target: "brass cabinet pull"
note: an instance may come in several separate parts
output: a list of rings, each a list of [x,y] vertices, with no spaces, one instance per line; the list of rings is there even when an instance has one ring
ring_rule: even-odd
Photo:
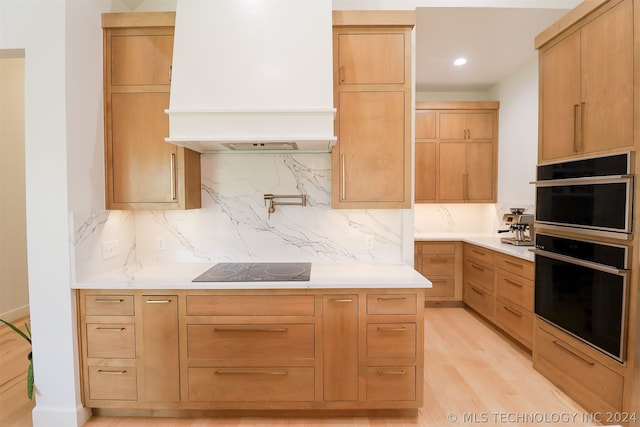
[[[341,163],[340,167],[341,177],[341,200],[345,200],[346,196],[346,185],[345,178],[346,180],[345,161],[345,157],[344,153],[342,153],[340,159]]]
[[[404,327],[379,327],[381,326],[377,327],[377,330],[383,332],[406,332],[407,330],[407,328],[403,326]]]
[[[472,268],[473,268],[482,272],[486,271],[485,270],[485,269],[475,264],[471,263]]]
[[[447,263],[451,260],[447,259],[438,258],[436,259],[429,259],[429,262],[434,263]]]
[[[126,328],[124,327],[97,327],[96,330],[106,331],[121,332],[126,330]]]
[[[339,79],[341,83],[344,83],[345,80],[344,75],[344,66],[340,66],[342,67],[339,67]]]
[[[213,331],[220,332],[278,332],[280,333],[288,331],[288,328],[270,328],[248,327],[250,328],[239,326],[241,327],[215,327]]]
[[[580,107],[579,104],[574,104],[574,132],[573,151],[576,153],[580,152],[579,151],[578,145],[579,133],[579,129],[581,125],[581,124],[578,119],[579,111]]]
[[[590,366],[594,366],[595,362],[585,356],[584,356],[577,351],[570,348],[564,344],[558,341],[554,340],[553,339],[553,344],[576,358],[589,365]]]
[[[284,370],[262,370],[258,369],[246,370],[236,370],[228,369],[226,370],[216,370],[215,373],[217,375],[288,375],[288,371]]]
[[[395,300],[406,300],[406,297],[402,297],[398,296],[394,297],[391,296],[387,297],[378,297],[377,299],[379,302]]]
[[[583,101],[580,106],[580,135],[579,144],[580,142],[579,148],[580,152],[584,152],[584,124],[585,122],[584,117],[586,109],[586,105]]]
[[[514,282],[510,280],[505,278],[504,281],[505,282],[514,286],[519,287],[517,288],[522,288],[523,286],[522,284]]]
[[[128,371],[126,370],[107,370],[99,369],[97,372],[101,374],[112,375],[122,375],[126,373]]]
[[[95,301],[93,302],[100,303],[120,303],[124,302],[124,299],[115,299],[101,298],[97,298],[93,300]]]
[[[171,153],[170,156],[170,168],[171,198],[172,200],[176,200],[176,187],[175,166],[175,153]]]
[[[505,263],[519,268],[523,268],[525,266],[522,264],[518,263],[507,260],[504,260]]]
[[[504,309],[510,313],[518,317],[522,317],[522,314],[514,310],[507,306],[503,306]]]
[[[481,251],[474,249],[472,249],[472,253],[473,252],[479,255],[484,256],[485,256],[485,253]]]
[[[481,291],[474,287],[471,287],[472,290],[478,294],[482,296],[485,296],[485,293]]]
[[[351,298],[339,298],[337,299],[331,299],[329,300],[333,302],[344,303],[348,303],[353,302],[353,299]]]
[[[377,375],[405,375],[406,373],[407,372],[403,369],[396,370],[384,369],[377,369]]]
[[[164,304],[171,303],[172,300],[170,299],[167,299],[163,300],[147,300],[146,303],[149,304]]]

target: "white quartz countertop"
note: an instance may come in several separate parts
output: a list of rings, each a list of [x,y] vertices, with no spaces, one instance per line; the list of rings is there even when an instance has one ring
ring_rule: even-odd
[[[431,282],[407,264],[352,262],[312,262],[310,281],[256,282],[192,282],[192,280],[216,264],[215,262],[203,263],[175,263],[156,264],[129,267],[74,282],[72,287],[78,289],[282,289],[367,288],[432,288]]]
[[[500,238],[504,236],[510,237],[510,233],[502,236],[497,235],[452,233],[416,233],[413,238],[417,241],[461,241],[477,245],[509,255],[524,259],[530,261],[534,262],[534,255],[530,250],[533,246],[516,246],[501,242]]]

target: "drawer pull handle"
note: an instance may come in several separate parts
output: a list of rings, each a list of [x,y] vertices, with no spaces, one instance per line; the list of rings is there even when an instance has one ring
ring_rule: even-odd
[[[126,328],[124,327],[97,327],[96,330],[107,331],[120,332],[125,331]]]
[[[479,255],[484,256],[485,256],[485,253],[478,250],[472,249],[472,253],[473,252]]]
[[[514,262],[506,260],[504,260],[505,263],[511,265],[515,267],[522,268],[524,267],[524,265],[519,263]]]
[[[407,331],[407,328],[403,326],[404,327],[377,327],[377,330],[383,332],[403,332]]]
[[[146,303],[149,304],[164,304],[171,303],[172,300],[171,299],[168,299],[164,300],[147,300]]]
[[[434,263],[448,263],[449,261],[449,259],[429,259],[429,262]]]
[[[401,300],[403,301],[407,299],[406,297],[379,297],[376,299],[380,302],[397,300]]]
[[[390,370],[378,369],[377,371],[377,375],[405,375],[406,373],[407,372],[403,369],[397,370]]]
[[[124,299],[114,299],[100,298],[96,298],[94,301],[94,302],[99,303],[120,303],[124,302]]]
[[[570,348],[564,344],[555,340],[552,340],[553,344],[578,359],[590,366],[594,366],[595,362],[588,358],[578,353],[577,351]]]
[[[521,288],[524,286],[521,284],[517,283],[505,278],[504,281],[509,284],[510,284],[519,288]]]
[[[345,298],[343,299],[331,299],[329,300],[333,302],[344,303],[349,303],[353,302],[353,299],[351,298]]]
[[[288,375],[288,371],[284,370],[216,370],[215,373],[217,375]]]
[[[478,294],[482,296],[485,296],[485,293],[481,291],[474,287],[471,287],[472,290]]]
[[[213,331],[220,332],[279,332],[279,333],[288,331],[288,328],[252,328],[236,327],[238,328],[230,327],[216,327]]]
[[[101,374],[112,375],[123,375],[128,371],[126,370],[104,370],[100,369],[100,370],[96,371]]]
[[[509,307],[505,306],[502,307],[508,312],[518,317],[522,317],[522,314],[514,310]]]
[[[486,271],[485,270],[485,269],[480,267],[475,264],[471,264],[472,268],[473,268],[482,272]]]

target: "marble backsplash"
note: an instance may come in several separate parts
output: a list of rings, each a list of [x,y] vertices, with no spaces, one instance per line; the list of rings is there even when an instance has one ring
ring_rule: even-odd
[[[202,156],[202,208],[188,211],[117,211],[94,213],[73,213],[71,219],[76,276],[80,279],[118,268],[136,268],[144,263],[167,262],[274,261],[357,261],[400,262],[402,258],[402,211],[381,209],[369,210],[330,209],[330,154],[251,154],[208,154]],[[278,206],[269,218],[263,195],[268,193],[283,195],[307,194],[307,206]],[[118,241],[118,256],[102,260],[102,243]]]

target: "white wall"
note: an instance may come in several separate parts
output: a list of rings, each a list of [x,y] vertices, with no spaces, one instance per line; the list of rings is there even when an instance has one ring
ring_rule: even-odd
[[[500,101],[499,126],[498,192],[498,203],[514,206],[534,205],[535,201],[535,187],[528,182],[535,181],[537,157],[538,131],[538,62],[536,58],[491,89],[490,93],[492,97]]]
[[[24,131],[24,51],[13,51],[3,57],[0,51],[0,318],[10,322],[29,315],[26,234]]]

